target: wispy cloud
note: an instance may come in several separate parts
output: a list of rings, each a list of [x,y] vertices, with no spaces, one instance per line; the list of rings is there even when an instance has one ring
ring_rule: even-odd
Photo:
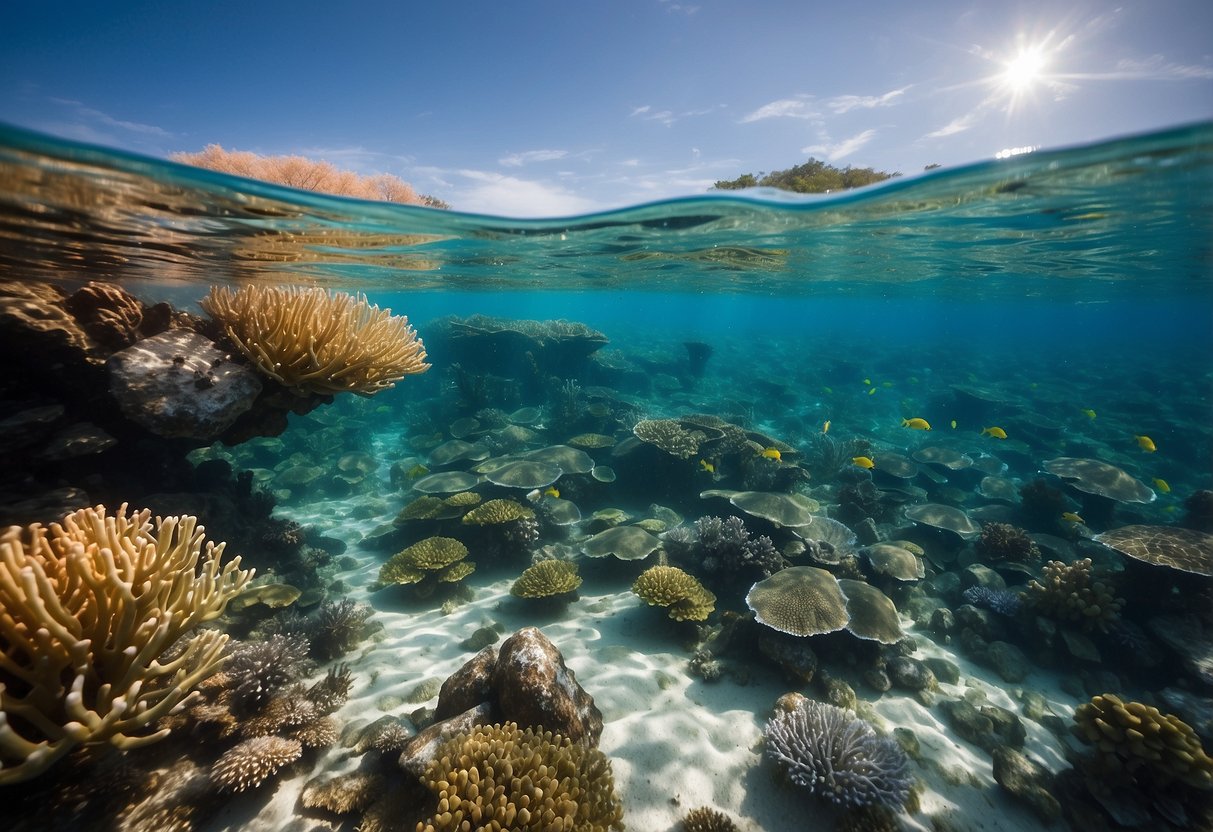
[[[171,137],[173,134],[159,126],[120,119],[99,110],[87,106],[82,102],[70,99],[52,98],[50,101],[70,108],[76,116],[92,124],[147,136]]]
[[[826,104],[829,109],[836,114],[842,114],[855,109],[869,109],[894,105],[897,101],[912,85],[909,85],[889,91],[881,95],[873,96],[843,95],[834,97],[827,100]]]
[[[711,106],[678,112],[670,109],[656,109],[651,105],[645,105],[634,108],[629,114],[629,118],[638,118],[649,121],[656,121],[665,125],[669,126],[684,118],[705,116],[725,108],[725,104],[717,104]]]
[[[486,171],[462,169],[454,172],[464,182],[456,185],[449,198],[444,193],[444,198],[461,211],[512,217],[551,217],[587,213],[601,208],[597,202],[574,193],[562,186],[535,180],[528,180]]]
[[[821,114],[812,108],[807,97],[797,97],[777,100],[764,105],[741,118],[741,123],[748,123],[773,118],[785,118],[808,119],[817,117]]]
[[[955,118],[947,124],[940,128],[926,134],[924,138],[940,138],[949,136],[966,131],[976,125],[979,119],[976,114],[970,113]]]
[[[658,0],[659,5],[665,9],[668,13],[680,13],[689,16],[696,14],[701,8],[700,6],[686,3],[677,2],[674,0]]]
[[[527,164],[562,159],[569,155],[567,150],[542,149],[510,154],[498,160],[499,164],[508,167],[520,167]]]
[[[1115,66],[1112,76],[1129,80],[1172,80],[1213,79],[1213,67],[1206,65],[1180,64],[1167,60],[1162,54],[1155,54],[1144,59],[1121,59]]]
[[[824,155],[828,161],[835,162],[853,154],[875,137],[877,130],[869,129],[836,143],[827,142],[802,148],[801,152],[808,155]]]

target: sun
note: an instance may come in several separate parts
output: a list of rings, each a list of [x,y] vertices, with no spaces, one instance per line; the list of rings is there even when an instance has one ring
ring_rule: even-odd
[[[1022,93],[1028,90],[1043,78],[1046,65],[1046,59],[1042,49],[1038,47],[1021,50],[1019,54],[1007,63],[1001,79],[1004,85],[1014,93]]]

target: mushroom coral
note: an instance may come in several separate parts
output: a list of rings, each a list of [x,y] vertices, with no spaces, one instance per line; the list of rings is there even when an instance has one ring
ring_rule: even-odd
[[[227,636],[207,628],[175,647],[176,642],[197,625],[220,616],[228,602],[245,588],[253,572],[239,569],[240,557],[221,565],[224,544],[204,543],[203,529],[192,516],[157,518],[153,525],[148,509],[127,515],[125,503],[111,516],[103,506],[81,509],[48,526],[10,527],[0,536],[0,785],[24,781],[40,774],[78,745],[106,741],[125,750],[161,740],[169,731],[147,731],[157,720],[173,712],[195,686],[220,667]]]

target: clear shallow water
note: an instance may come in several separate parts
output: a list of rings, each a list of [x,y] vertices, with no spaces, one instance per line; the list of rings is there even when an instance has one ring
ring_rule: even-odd
[[[267,281],[358,291],[408,317],[429,341],[432,370],[368,401],[347,397],[291,422],[284,450],[262,440],[206,452],[257,471],[257,482],[278,490],[280,515],[320,526],[371,561],[341,580],[360,601],[384,554],[360,549],[360,541],[412,497],[387,482],[387,466],[427,463],[426,436],[440,435],[470,409],[458,398],[455,358],[435,334],[445,316],[578,321],[609,339],[599,356],[613,370],[571,375],[586,389],[612,381],[637,418],[713,413],[808,449],[829,420],[831,436],[907,456],[929,443],[1004,459],[1019,484],[1036,478],[1045,460],[1060,456],[1094,457],[1118,466],[1159,491],[1154,502],[1120,508],[1115,522],[1176,523],[1185,498],[1213,481],[1213,125],[1208,125],[976,165],[835,196],[800,199],[772,193],[688,198],[585,217],[518,221],[346,200],[299,192],[0,128],[0,283],[116,281],[148,303],[166,301],[198,315],[195,303],[212,285]],[[338,451],[372,451],[382,466],[375,489],[339,498],[287,490],[275,482],[293,451],[321,467]],[[582,503],[583,515],[611,504],[642,511],[658,497],[692,519],[710,510],[697,499],[702,478],[682,494],[623,476],[608,495]],[[553,385],[525,386],[486,404],[502,408],[541,407],[546,442],[566,441],[553,422]],[[979,507],[973,480],[942,484],[924,477],[914,480],[931,498]],[[687,375],[686,340],[708,343],[714,350],[701,377]],[[627,807],[630,818],[672,812],[663,798]],[[588,587],[588,596],[628,597],[625,584]],[[808,482],[808,491],[829,504],[837,482]],[[645,769],[620,750],[638,795]],[[383,616],[402,612],[381,595],[367,599]],[[929,419],[931,433],[906,430],[902,418]],[[334,450],[333,421],[353,426]],[[980,435],[991,424],[1007,430],[1006,442]],[[1134,437],[1150,435],[1158,450],[1145,453]],[[457,668],[460,657],[435,650],[435,659]],[[760,725],[770,697],[751,707]],[[602,660],[590,647],[586,670]]]

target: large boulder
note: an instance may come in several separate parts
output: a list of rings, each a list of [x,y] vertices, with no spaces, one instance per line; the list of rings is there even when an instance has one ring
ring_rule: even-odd
[[[143,340],[110,356],[107,362],[111,391],[125,416],[156,435],[167,438],[214,439],[251,407],[263,386],[254,371],[233,361],[206,338],[190,330],[176,329]]]

